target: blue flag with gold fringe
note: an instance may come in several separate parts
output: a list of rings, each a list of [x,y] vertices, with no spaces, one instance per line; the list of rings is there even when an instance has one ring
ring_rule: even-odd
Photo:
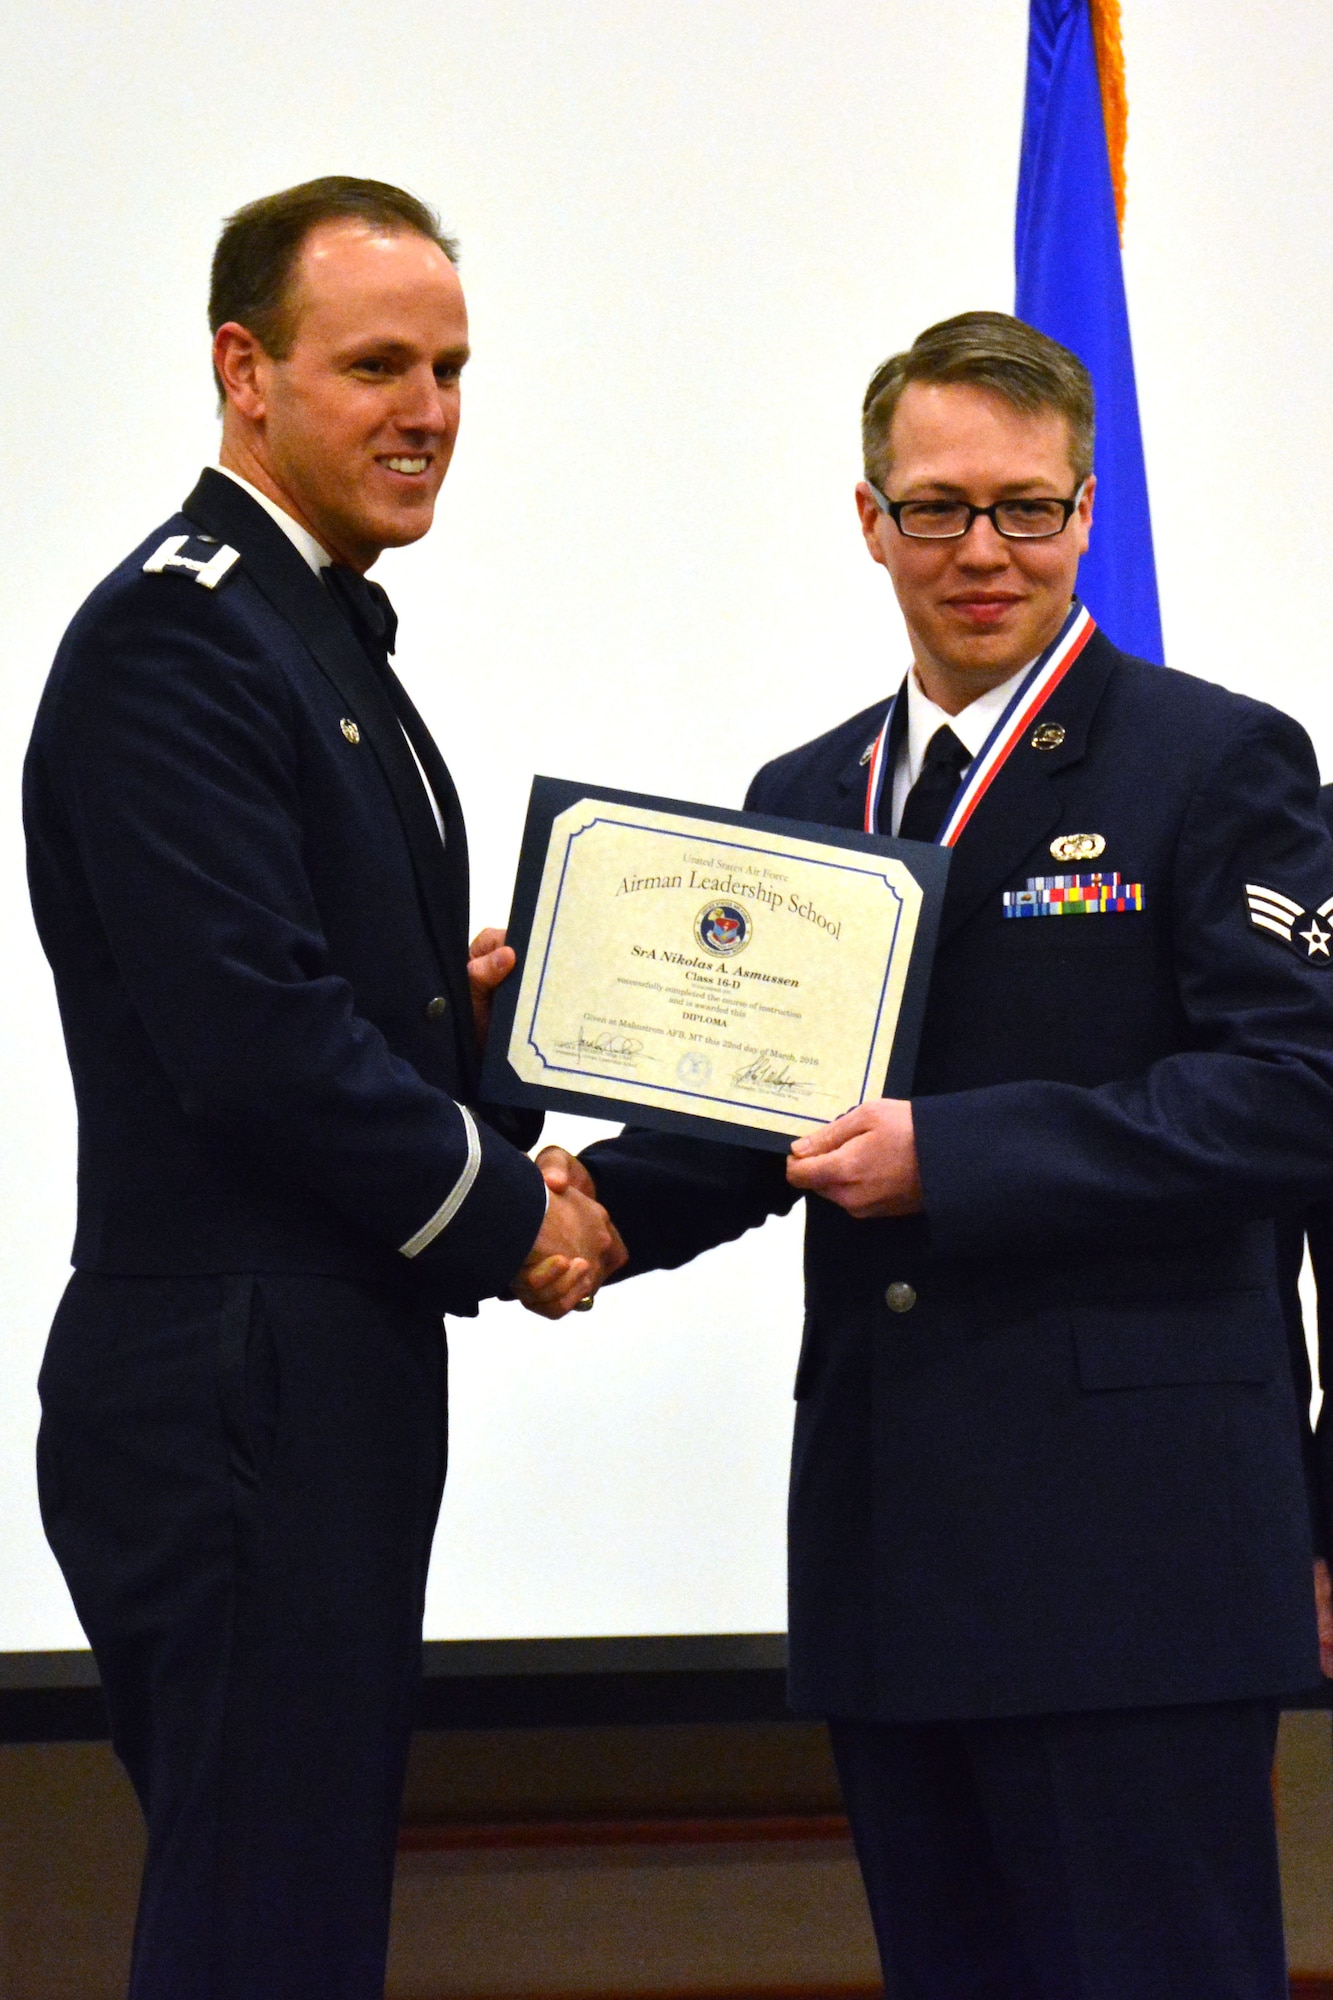
[[[1097,409],[1095,517],[1090,547],[1079,566],[1078,593],[1114,644],[1160,665],[1163,653],[1147,486],[1121,257],[1125,104],[1118,0],[1030,0],[1028,63],[1016,220],[1016,314],[1078,354],[1093,375]]]

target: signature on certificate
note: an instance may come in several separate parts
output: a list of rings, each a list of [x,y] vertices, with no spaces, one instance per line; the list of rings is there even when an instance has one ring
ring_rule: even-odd
[[[635,1037],[612,1031],[601,1031],[589,1035],[581,1028],[576,1037],[567,1039],[557,1044],[559,1052],[585,1057],[595,1057],[603,1061],[609,1060],[630,1067],[643,1060],[655,1062],[656,1058],[645,1054],[643,1042]]]
[[[811,1080],[792,1074],[787,1060],[766,1052],[755,1056],[733,1074],[733,1084],[782,1096],[797,1096],[809,1093],[813,1086]]]

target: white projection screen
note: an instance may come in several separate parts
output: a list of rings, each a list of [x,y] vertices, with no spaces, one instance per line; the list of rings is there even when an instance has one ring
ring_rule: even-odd
[[[403,618],[399,665],[453,768],[470,822],[476,921],[503,921],[533,771],[733,805],[756,766],[888,692],[906,663],[905,639],[884,576],[864,558],[852,509],[860,393],[871,369],[928,323],[970,306],[1008,307],[1027,10],[1021,0],[655,0],[264,0],[218,9],[199,0],[11,0],[6,12],[0,640],[4,1051],[0,1447],[0,1651],[75,1648],[84,1642],[39,1528],[32,1471],[36,1368],[66,1272],[74,1203],[74,1118],[51,984],[27,915],[18,809],[19,768],[37,696],[61,628],[96,580],[181,499],[217,446],[204,317],[208,260],[221,217],[251,197],[331,170],[385,177],[430,198],[459,237],[474,338],[459,448],[431,538],[379,565]],[[1333,418],[1327,386],[1333,13],[1324,0],[1123,0],[1131,124],[1126,259],[1169,659],[1296,712],[1333,768],[1333,697],[1321,591],[1328,587]],[[678,1273],[633,1283],[556,1328],[499,1303],[451,1329],[453,1450],[426,1621],[432,1639],[779,1632],[783,1627],[783,1506],[800,1304],[796,1217]],[[607,1129],[553,1120],[560,1138]]]

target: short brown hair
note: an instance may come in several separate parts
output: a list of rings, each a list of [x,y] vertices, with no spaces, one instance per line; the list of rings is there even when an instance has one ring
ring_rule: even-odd
[[[315,228],[328,221],[354,218],[381,232],[413,231],[436,244],[452,264],[457,262],[458,244],[442,230],[439,215],[416,197],[388,183],[332,174],[250,202],[226,220],[213,257],[209,303],[210,332],[231,321],[245,326],[273,358],[285,359],[293,334],[291,299],[293,273],[306,239]]]
[[[862,405],[862,438],[866,480],[883,486],[889,471],[888,444],[893,418],[904,390],[910,382],[965,383],[989,390],[1023,412],[1054,410],[1067,419],[1072,470],[1079,485],[1092,472],[1096,406],[1091,375],[1074,353],[1019,319],[998,312],[978,311],[959,315],[924,330],[909,350],[884,362],[871,379]]]

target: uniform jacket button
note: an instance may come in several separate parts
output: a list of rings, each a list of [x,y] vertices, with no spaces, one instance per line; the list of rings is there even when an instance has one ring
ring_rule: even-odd
[[[431,1021],[436,1021],[444,1016],[448,1008],[448,1002],[446,997],[442,995],[436,995],[429,1000],[425,1008],[426,1018]]]
[[[910,1311],[917,1303],[917,1292],[911,1284],[904,1281],[894,1281],[886,1288],[885,1299],[889,1310],[896,1314],[903,1314]]]

